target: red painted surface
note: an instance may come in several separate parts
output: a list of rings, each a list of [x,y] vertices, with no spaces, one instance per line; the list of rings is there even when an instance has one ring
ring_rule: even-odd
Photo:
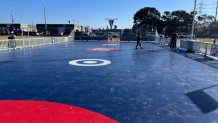
[[[0,123],[118,123],[118,122],[114,120],[97,113],[81,108],[63,104],[53,103],[42,101],[43,102],[37,101],[22,101],[7,100],[3,101],[0,101]]]
[[[89,48],[86,50],[91,51],[119,51],[121,49],[117,48]]]

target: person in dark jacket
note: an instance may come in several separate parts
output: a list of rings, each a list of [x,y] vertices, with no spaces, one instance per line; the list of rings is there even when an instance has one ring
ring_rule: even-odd
[[[174,33],[172,36],[171,40],[170,49],[175,50],[176,50],[176,46],[178,35],[177,33]]]
[[[136,38],[137,42],[136,47],[137,50],[139,45],[141,49],[143,49],[141,43],[141,38],[140,33],[138,33]]]

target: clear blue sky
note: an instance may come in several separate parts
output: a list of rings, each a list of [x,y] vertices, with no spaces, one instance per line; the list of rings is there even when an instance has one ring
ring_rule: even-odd
[[[144,7],[154,7],[158,9],[161,13],[165,11],[182,10],[186,10],[189,12],[193,10],[194,0],[48,0],[46,7],[47,23],[68,23],[68,20],[77,20],[80,24],[96,28],[100,27],[105,29],[108,24],[109,23],[103,19],[109,17],[111,18],[114,17],[119,19],[114,23],[120,28],[126,28],[130,27],[133,23],[133,15],[140,9]],[[30,24],[33,22],[34,24],[39,23],[44,23],[43,6],[44,0],[0,0],[0,23],[7,23],[11,22],[10,11],[14,11],[13,12],[15,23],[25,23]],[[204,5],[207,7],[217,0],[203,0],[207,5]]]

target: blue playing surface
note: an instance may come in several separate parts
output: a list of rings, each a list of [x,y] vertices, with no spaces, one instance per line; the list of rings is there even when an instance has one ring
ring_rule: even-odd
[[[33,48],[29,48],[10,52],[4,52],[0,53],[0,100],[33,100],[57,102],[85,108],[102,114],[124,123],[177,123],[181,122],[188,123],[213,123],[218,122],[218,70],[214,68],[193,60],[184,57],[180,55],[149,43],[143,43],[143,49],[135,50],[135,43],[121,43],[117,45],[104,45],[100,42],[70,42],[68,43],[51,45]],[[69,62],[70,61],[80,59],[102,59],[111,61],[111,64],[97,67],[83,67],[70,65]],[[100,48],[107,47],[120,48],[120,51],[103,52],[97,51],[88,51],[87,48]]]

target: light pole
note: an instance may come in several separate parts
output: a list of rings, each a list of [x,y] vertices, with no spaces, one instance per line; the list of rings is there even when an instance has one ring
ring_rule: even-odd
[[[13,12],[11,10],[11,14],[9,15],[11,15],[12,23],[12,30],[14,33],[14,23]]]
[[[217,1],[216,9],[215,18],[215,22],[217,22],[217,18],[218,6],[218,0]]]
[[[80,31],[81,31],[81,27],[78,20],[76,21],[78,29]]]
[[[194,10],[193,15],[192,28],[191,36],[191,40],[193,40],[194,33],[194,29],[195,25],[193,24],[195,24],[195,20],[196,8],[197,0],[195,0],[194,3]]]
[[[44,3],[44,15],[45,27],[45,34],[47,37],[47,28],[46,15],[46,8],[47,0],[45,0]]]

